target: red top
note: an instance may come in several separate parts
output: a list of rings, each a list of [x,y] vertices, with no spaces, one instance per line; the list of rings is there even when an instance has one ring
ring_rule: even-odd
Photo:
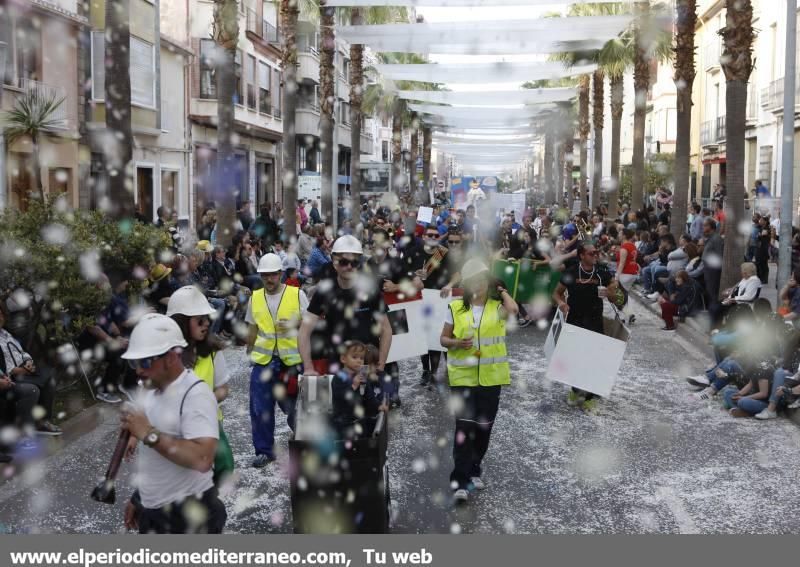
[[[626,274],[634,275],[639,273],[639,267],[636,261],[637,255],[638,253],[635,246],[632,242],[625,242],[621,245],[621,249],[627,250],[626,262],[621,273]]]

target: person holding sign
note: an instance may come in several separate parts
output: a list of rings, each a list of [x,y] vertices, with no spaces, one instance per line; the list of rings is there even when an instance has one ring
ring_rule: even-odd
[[[492,427],[498,410],[501,386],[510,384],[510,372],[505,341],[507,317],[517,315],[517,304],[502,285],[494,281],[487,266],[478,259],[470,259],[464,265],[461,275],[464,288],[464,296],[451,302],[445,324],[440,339],[442,346],[448,348],[448,374],[451,393],[456,399],[456,423],[453,450],[454,467],[450,477],[456,503],[466,503],[471,489],[481,490],[486,487],[481,478],[481,463],[488,449]]]
[[[568,323],[600,334],[604,334],[603,313],[603,299],[615,296],[617,285],[607,267],[598,263],[598,253],[593,243],[585,242],[579,244],[577,250],[577,263],[566,268],[553,294],[553,298],[558,307],[564,314]],[[597,403],[594,394],[573,387],[568,396],[568,403],[571,407],[582,406],[586,410],[593,410]]]

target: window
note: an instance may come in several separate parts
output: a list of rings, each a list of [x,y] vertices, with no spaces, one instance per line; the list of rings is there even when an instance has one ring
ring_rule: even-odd
[[[273,115],[277,118],[281,117],[282,99],[282,73],[277,69],[273,69],[273,78],[272,99]]]
[[[153,197],[154,193],[153,184],[153,167],[137,167],[136,174],[136,198],[137,210],[144,216],[152,220],[154,215],[153,206]]]
[[[131,102],[138,105],[155,108],[155,69],[154,46],[150,43],[131,36],[130,41],[130,62]],[[105,91],[105,58],[104,31],[92,31],[92,98],[97,101],[104,101]]]
[[[216,46],[214,41],[210,39],[200,39],[200,98],[207,99],[216,99],[216,83],[214,59],[214,55]]]
[[[177,197],[178,191],[178,180],[179,176],[177,171],[161,170],[161,206],[165,207],[171,211],[176,212],[178,203]]]
[[[236,78],[236,87],[234,99],[234,104],[244,104],[243,96],[242,73],[242,51],[236,49],[234,61],[234,74]]]
[[[389,162],[390,160],[389,149],[389,143],[386,139],[382,141],[381,156],[381,161],[384,162]]]
[[[256,110],[257,106],[256,93],[256,61],[255,57],[251,55],[247,55],[245,69],[246,94],[247,100],[247,107],[252,110]]]
[[[31,19],[19,17],[16,21],[16,30],[15,37],[17,77],[21,80],[25,79],[36,80],[41,80],[40,72],[41,40],[41,32],[38,26],[39,21],[38,18]],[[8,60],[11,59],[7,57],[7,64],[10,64]]]
[[[270,83],[271,70],[269,66],[262,62],[259,62],[258,66],[259,70],[258,77],[259,85],[259,112],[266,114],[271,114]]]
[[[152,44],[131,36],[130,41],[130,71],[131,93],[131,102],[148,107],[155,107],[155,71],[154,48]]]

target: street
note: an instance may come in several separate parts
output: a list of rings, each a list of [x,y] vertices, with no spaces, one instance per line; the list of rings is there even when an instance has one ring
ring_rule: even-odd
[[[545,332],[534,327],[512,332],[509,338],[509,357],[512,362],[512,387],[505,388],[485,465],[486,491],[472,495],[469,504],[456,510],[451,503],[448,482],[453,429],[445,388],[432,392],[416,385],[421,371],[418,360],[401,363],[403,407],[390,413],[390,487],[399,509],[394,533],[796,533],[800,530],[800,501],[789,488],[796,483],[796,464],[800,459],[800,429],[786,418],[765,422],[730,418],[715,401],[704,404],[693,400],[683,377],[703,370],[710,359],[705,345],[692,345],[678,335],[660,332],[660,320],[636,305],[637,319],[617,385],[610,399],[602,401],[596,414],[586,414],[566,406],[566,386],[547,381],[543,348]],[[100,424],[75,442],[0,487],[0,532],[114,533],[124,531],[121,512],[130,492],[130,464],[123,465],[115,506],[96,504],[88,495],[105,470],[117,436],[117,407],[105,406]],[[278,461],[259,471],[248,467],[252,454],[248,408],[248,367],[243,348],[225,352],[232,374],[230,398],[224,403],[225,429],[232,443],[240,480],[234,492],[225,497],[229,516],[227,533],[291,533],[287,444],[288,430],[282,415],[278,416],[277,446],[283,449]]]

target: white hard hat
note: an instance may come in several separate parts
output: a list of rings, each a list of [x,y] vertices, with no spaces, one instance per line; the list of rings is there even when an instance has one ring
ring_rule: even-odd
[[[480,260],[474,258],[466,261],[461,271],[461,279],[464,281],[471,279],[476,276],[489,271],[488,267]]]
[[[138,360],[161,355],[176,347],[184,347],[188,345],[179,326],[172,318],[159,314],[148,314],[143,317],[134,328],[130,337],[128,348],[120,357],[129,360]]]
[[[268,253],[260,259],[257,270],[258,273],[271,273],[283,271],[283,262],[277,254],[272,253]]]
[[[196,316],[211,315],[216,313],[200,289],[192,285],[187,285],[176,290],[169,299],[166,315],[171,317],[173,315],[179,314],[191,317]]]
[[[335,240],[332,250],[333,254],[349,253],[362,255],[363,251],[362,245],[358,239],[351,235],[344,235]]]

